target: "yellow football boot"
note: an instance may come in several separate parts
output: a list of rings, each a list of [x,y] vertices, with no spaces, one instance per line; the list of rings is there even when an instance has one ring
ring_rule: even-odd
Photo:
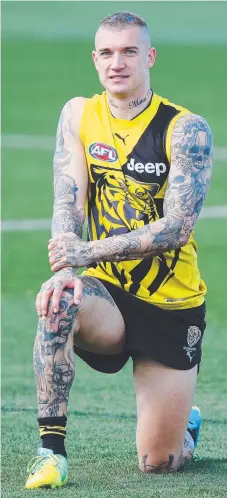
[[[29,462],[27,470],[29,476],[26,482],[25,487],[27,489],[42,488],[54,488],[59,487],[67,483],[68,473],[68,466],[67,459],[62,455],[58,454],[54,454],[52,450],[43,448],[39,448],[38,451],[37,456],[35,457]]]

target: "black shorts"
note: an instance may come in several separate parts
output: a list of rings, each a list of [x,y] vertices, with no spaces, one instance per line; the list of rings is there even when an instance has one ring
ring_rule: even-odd
[[[192,368],[201,361],[201,345],[204,331],[206,326],[205,319],[205,303],[198,307],[188,309],[176,310],[166,310],[144,301],[108,282],[102,280],[103,284],[112,297],[120,311],[124,320],[125,326],[126,342],[124,350],[118,354],[106,355],[87,352],[75,346],[75,353],[94,369],[104,373],[116,373],[124,366],[130,357],[134,360],[139,358],[144,359],[152,359],[175,369],[183,370],[187,370]]]

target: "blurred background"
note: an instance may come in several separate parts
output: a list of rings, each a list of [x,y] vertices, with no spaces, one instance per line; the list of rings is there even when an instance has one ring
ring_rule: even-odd
[[[36,326],[34,300],[41,284],[51,276],[46,255],[53,199],[52,186],[52,161],[56,128],[61,108],[67,100],[75,96],[91,96],[102,91],[92,61],[91,52],[94,47],[94,34],[101,19],[108,14],[121,10],[130,10],[144,17],[150,29],[153,44],[157,49],[157,62],[151,73],[151,83],[154,90],[171,101],[184,106],[206,118],[212,129],[215,148],[213,181],[201,219],[197,225],[196,236],[199,247],[199,263],[202,275],[208,285],[207,306],[207,332],[204,342],[204,360],[198,383],[197,398],[205,416],[204,435],[200,450],[204,458],[211,459],[212,470],[219,474],[220,495],[207,472],[203,477],[210,494],[197,496],[227,496],[222,493],[227,436],[226,419],[226,361],[227,347],[226,286],[227,276],[226,253],[227,232],[226,227],[227,205],[227,147],[226,140],[227,106],[226,92],[227,84],[227,32],[226,28],[227,6],[226,2],[62,2],[22,2],[4,1],[2,6],[2,271],[3,363],[3,404],[4,448],[7,467],[7,496],[23,497],[23,491],[14,490],[12,475],[18,463],[13,451],[20,449],[21,461],[25,466],[28,454],[37,442],[36,415],[36,399],[32,368],[32,349]],[[125,451],[136,465],[134,438],[135,406],[130,363],[117,375],[110,377],[95,373],[78,360],[78,380],[71,397],[71,435],[68,442],[76,465],[80,458],[78,448],[86,454],[88,441],[97,463],[104,457],[111,466],[108,454],[124,463]],[[96,489],[79,491],[77,496],[106,496],[99,487],[103,478],[93,461],[92,473],[96,472]],[[135,497],[147,496],[144,481],[139,483]],[[184,495],[188,496],[190,483],[199,484],[193,474]],[[101,437],[100,419],[102,422],[102,445],[93,442]],[[129,493],[117,490],[119,496],[135,496]],[[175,488],[173,496],[182,498],[182,493]],[[116,496],[112,482],[109,496]],[[24,473],[17,468],[23,484]],[[85,443],[86,424],[88,424],[87,439]],[[172,496],[171,485],[167,498]]]

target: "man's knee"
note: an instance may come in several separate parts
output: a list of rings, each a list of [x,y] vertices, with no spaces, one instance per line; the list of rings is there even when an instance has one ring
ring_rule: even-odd
[[[165,452],[161,451],[162,452],[151,452],[142,456],[139,460],[139,466],[140,470],[144,473],[166,473],[171,471],[176,470],[176,461],[175,456],[173,453],[166,451]]]
[[[54,298],[50,297],[48,305],[48,311],[46,317],[39,317],[38,330],[38,336],[40,332],[44,334],[49,332],[56,333],[63,332],[63,335],[68,335],[75,327],[75,319],[79,310],[78,306],[74,304],[73,295],[73,290],[69,289],[65,289],[62,293],[61,298],[59,304],[59,312],[55,313],[52,304],[53,299]]]
[[[173,472],[183,468],[189,463],[193,456],[193,451],[185,452],[183,448],[180,452],[171,451],[149,452],[142,456],[139,460],[139,466],[140,470],[144,473],[162,473]]]
[[[62,292],[61,297],[59,303],[59,309],[58,313],[55,313],[53,307],[52,301],[53,302],[52,296],[49,301],[48,311],[48,315],[52,315],[54,316],[58,315],[60,316],[64,314],[67,315],[72,316],[73,310],[75,314],[76,310],[78,313],[79,307],[74,302],[74,293],[73,289],[64,289]]]

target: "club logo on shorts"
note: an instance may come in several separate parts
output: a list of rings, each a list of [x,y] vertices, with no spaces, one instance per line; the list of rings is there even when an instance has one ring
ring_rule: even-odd
[[[188,333],[187,340],[189,347],[193,347],[200,339],[201,337],[201,333],[200,329],[196,326],[190,326],[188,330]]]
[[[112,147],[106,144],[99,142],[90,145],[89,150],[90,155],[94,158],[102,161],[109,162],[114,162],[118,159],[118,155],[116,150]]]
[[[200,330],[197,326],[190,326],[188,330],[187,339],[188,346],[183,348],[186,352],[186,354],[191,362],[196,353],[196,347],[194,347],[199,341],[202,335],[201,331]],[[191,353],[195,352],[194,353],[194,354]]]

